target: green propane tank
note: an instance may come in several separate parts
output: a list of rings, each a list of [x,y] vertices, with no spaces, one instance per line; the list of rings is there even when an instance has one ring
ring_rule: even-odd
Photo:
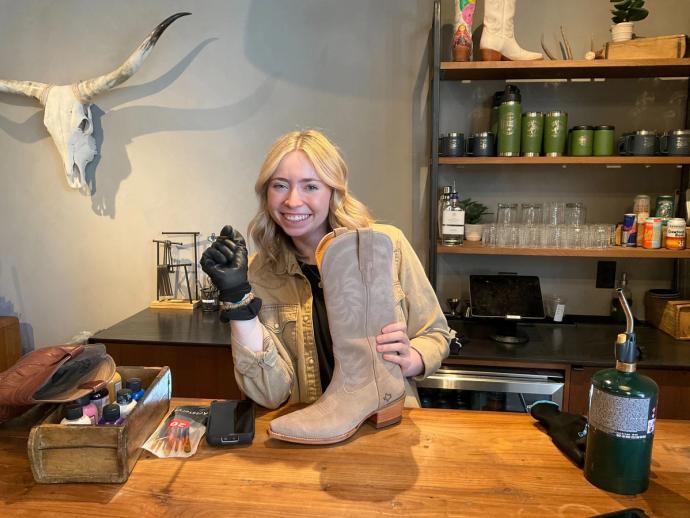
[[[632,315],[622,289],[618,289],[618,296],[627,320],[626,332],[618,335],[615,346],[616,368],[599,371],[593,376],[590,394],[586,454],[584,471],[586,479],[599,488],[616,493],[629,495],[643,492],[648,488],[658,393],[657,384],[650,378],[636,372],[637,347]]]

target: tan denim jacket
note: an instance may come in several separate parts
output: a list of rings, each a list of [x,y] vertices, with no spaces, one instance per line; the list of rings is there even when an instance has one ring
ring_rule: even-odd
[[[278,266],[273,271],[259,254],[250,258],[249,279],[256,296],[262,298],[263,304],[259,316],[263,329],[263,352],[255,353],[242,345],[232,335],[231,340],[236,379],[241,390],[258,404],[274,409],[286,401],[312,403],[322,394],[312,318],[312,300],[310,283],[302,273],[294,254],[289,253],[280,259]],[[394,271],[396,275],[395,292],[407,323],[407,330],[412,346],[420,353],[425,365],[424,373],[415,379],[422,379],[436,371],[449,352],[449,327],[418,257],[401,231],[393,226],[376,224],[373,229],[386,233],[391,239],[394,246]]]

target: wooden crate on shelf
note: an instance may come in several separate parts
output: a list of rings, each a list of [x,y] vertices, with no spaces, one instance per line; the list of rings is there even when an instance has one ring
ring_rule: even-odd
[[[687,48],[687,35],[669,35],[665,36],[642,38],[638,38],[621,42],[607,42],[605,52],[605,58],[611,60],[644,59],[665,59],[682,58],[686,56]]]
[[[31,429],[28,442],[28,451],[31,467],[35,480],[42,483],[69,483],[74,482],[119,483],[125,482],[142,452],[141,447],[168,412],[171,398],[171,374],[168,367],[129,367],[122,366],[117,368],[123,380],[133,377],[140,377],[146,392],[122,426],[71,426],[58,424],[63,416],[61,406],[47,416],[42,422]]]
[[[648,323],[672,336],[678,340],[690,340],[690,300],[672,300],[657,298],[645,293],[645,318]]]

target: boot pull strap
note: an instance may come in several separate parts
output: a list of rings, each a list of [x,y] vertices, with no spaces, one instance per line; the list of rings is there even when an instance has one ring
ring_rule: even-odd
[[[373,268],[373,232],[371,228],[363,228],[357,229],[358,239],[358,259],[360,271],[365,282],[370,282],[371,280]]]

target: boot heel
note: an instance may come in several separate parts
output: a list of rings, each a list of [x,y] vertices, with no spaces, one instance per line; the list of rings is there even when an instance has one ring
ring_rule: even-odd
[[[405,397],[404,396],[396,401],[380,409],[374,414],[368,418],[368,421],[372,423],[375,428],[381,428],[395,424],[402,420],[402,409],[403,411]]]
[[[507,60],[500,52],[490,49],[486,49],[482,48],[480,51],[480,57],[482,61],[498,61]]]

